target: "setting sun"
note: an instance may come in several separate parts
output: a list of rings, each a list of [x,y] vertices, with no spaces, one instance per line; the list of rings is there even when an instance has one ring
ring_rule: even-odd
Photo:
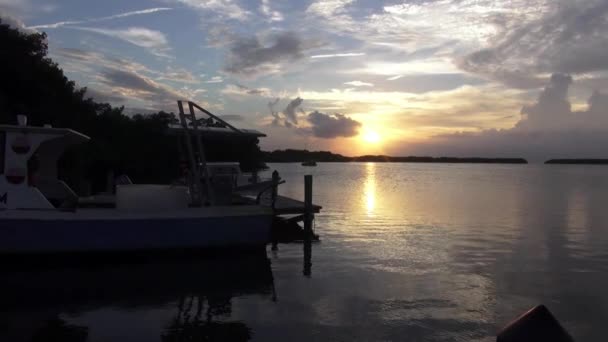
[[[377,132],[373,131],[367,131],[362,135],[362,139],[366,142],[371,143],[379,143],[381,139],[380,135]]]

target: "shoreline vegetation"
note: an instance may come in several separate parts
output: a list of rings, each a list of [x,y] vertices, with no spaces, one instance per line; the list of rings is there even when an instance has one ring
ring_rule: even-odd
[[[523,158],[492,158],[470,157],[440,157],[418,156],[408,156],[400,157],[380,155],[368,155],[352,157],[345,156],[327,151],[313,151],[303,150],[288,149],[284,150],[277,150],[270,152],[263,152],[264,156],[264,162],[269,163],[293,163],[311,160],[318,162],[382,162],[405,163],[468,163],[491,164],[528,164],[527,160]]]
[[[566,164],[587,165],[608,165],[608,159],[550,159],[545,162],[545,164]]]

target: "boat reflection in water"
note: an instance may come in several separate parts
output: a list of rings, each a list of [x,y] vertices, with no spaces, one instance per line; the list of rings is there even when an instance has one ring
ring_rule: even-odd
[[[0,273],[0,299],[2,303],[0,314],[0,341],[57,341],[68,342],[118,340],[147,340],[176,341],[204,341],[211,340],[234,341],[248,341],[253,333],[245,323],[231,319],[233,298],[252,295],[261,296],[270,301],[275,299],[272,272],[266,255],[217,259],[159,260],[125,264],[115,264],[75,265],[33,269],[3,269]]]

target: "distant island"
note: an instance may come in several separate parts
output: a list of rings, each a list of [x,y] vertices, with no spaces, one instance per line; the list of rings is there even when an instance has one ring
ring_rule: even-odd
[[[608,165],[608,159],[552,159],[547,161],[546,160],[545,164],[569,164],[590,165]]]
[[[527,160],[522,158],[492,158],[470,157],[466,158],[450,157],[409,156],[401,157],[378,155],[368,155],[353,157],[344,156],[327,151],[313,151],[303,150],[288,149],[284,150],[277,150],[270,152],[263,152],[263,157],[265,162],[276,163],[292,163],[313,160],[317,162],[385,162],[408,163],[483,163],[506,164],[528,164]]]

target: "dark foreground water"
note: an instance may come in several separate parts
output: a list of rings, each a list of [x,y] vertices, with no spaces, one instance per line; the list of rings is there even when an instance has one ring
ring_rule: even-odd
[[[315,226],[323,241],[313,246],[311,276],[304,276],[302,244],[282,245],[277,253],[268,251],[268,257],[169,261],[151,263],[5,273],[0,282],[0,341],[247,341],[492,341],[501,327],[528,308],[544,302],[578,341],[604,341],[608,333],[608,168],[602,166],[363,164],[321,164],[313,169],[294,164],[272,164],[288,182],[280,190],[284,194],[302,198],[304,173],[313,173],[315,202],[325,207]]]

